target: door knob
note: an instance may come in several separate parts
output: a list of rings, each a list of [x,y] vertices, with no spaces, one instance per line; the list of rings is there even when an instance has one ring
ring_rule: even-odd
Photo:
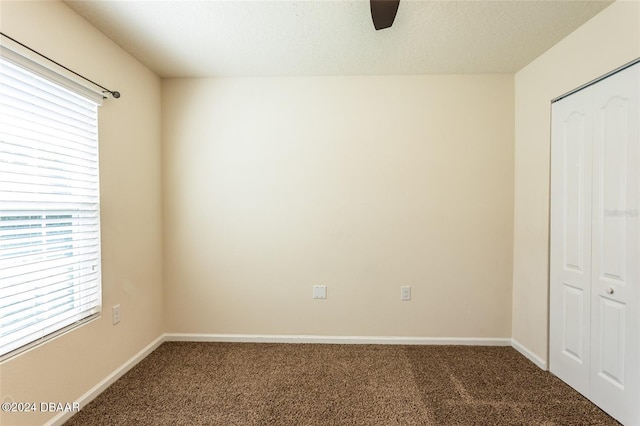
[[[611,287],[607,287],[609,288],[605,288],[607,289],[605,290],[607,294],[612,294],[614,293],[614,289]]]

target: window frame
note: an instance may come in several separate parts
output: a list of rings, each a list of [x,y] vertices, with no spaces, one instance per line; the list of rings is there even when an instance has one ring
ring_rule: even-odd
[[[81,310],[77,314],[69,316],[65,321],[66,325],[51,330],[51,326],[42,327],[44,334],[5,352],[0,354],[0,362],[4,361],[94,320],[100,317],[102,313],[102,257],[101,253],[100,194],[99,147],[99,109],[105,97],[101,91],[87,85],[71,73],[53,63],[49,63],[22,46],[10,40],[3,40],[3,45],[0,45],[0,57],[12,65],[35,75],[51,84],[70,92],[90,102],[95,105],[95,137],[92,141],[95,145],[95,181],[97,197],[94,220],[98,227],[91,232],[97,237],[97,264],[91,265],[91,271],[97,274],[97,283],[90,288],[97,288],[97,303],[89,309]],[[59,235],[54,231],[46,231],[46,226],[41,226],[45,222],[54,220],[63,220],[69,223],[61,222],[62,226],[73,226],[73,221],[78,226],[80,214],[76,212],[75,219],[73,212],[65,217],[52,217],[60,214],[61,210],[33,210],[25,209],[24,212],[33,212],[38,211],[40,218],[30,217],[34,224],[41,222],[40,226],[35,234],[40,234],[44,240],[54,239]],[[73,304],[76,308],[84,296],[80,296],[76,293],[83,290],[83,283],[71,285],[72,299],[66,304]],[[69,282],[75,282],[75,277]]]

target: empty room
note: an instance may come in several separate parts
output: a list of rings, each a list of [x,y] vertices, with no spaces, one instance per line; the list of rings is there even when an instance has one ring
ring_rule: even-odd
[[[640,1],[525,0],[91,1],[0,1],[0,425],[478,425],[640,424]]]

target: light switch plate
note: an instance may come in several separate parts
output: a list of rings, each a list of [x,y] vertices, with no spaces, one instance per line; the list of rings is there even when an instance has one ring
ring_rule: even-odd
[[[411,286],[401,286],[401,300],[404,301],[410,301],[411,299]]]

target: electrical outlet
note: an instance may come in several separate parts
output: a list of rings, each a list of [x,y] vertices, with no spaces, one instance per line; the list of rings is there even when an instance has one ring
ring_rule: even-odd
[[[410,301],[411,299],[411,286],[401,286],[401,300],[404,301]]]
[[[326,299],[326,286],[324,285],[314,285],[313,288],[313,299]]]
[[[112,315],[113,325],[114,325],[118,324],[121,320],[120,311],[120,304],[119,304],[112,307]]]

